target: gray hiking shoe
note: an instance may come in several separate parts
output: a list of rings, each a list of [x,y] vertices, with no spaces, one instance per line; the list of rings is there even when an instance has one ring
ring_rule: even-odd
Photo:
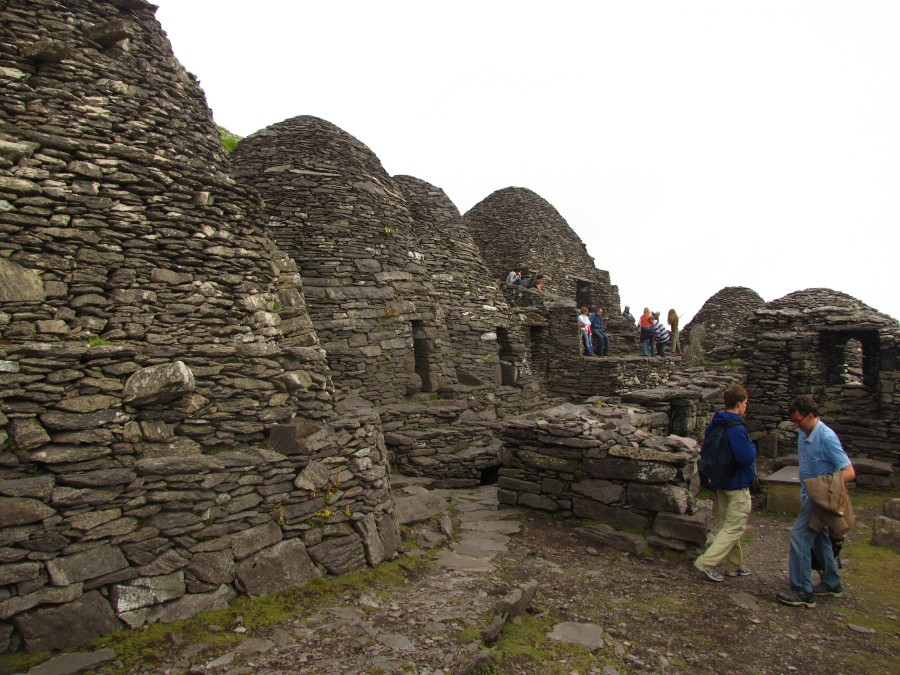
[[[707,567],[698,563],[697,561],[693,561],[693,565],[710,580],[714,582],[720,582],[724,581],[724,578],[720,572],[715,568]]]
[[[809,608],[814,608],[816,604],[814,593],[807,593],[802,591],[792,590],[788,593],[780,593],[776,595],[777,601],[783,604],[791,606],[803,606]]]
[[[825,585],[821,583],[814,586],[813,591],[814,595],[827,595],[833,597],[842,597],[842,588],[840,584],[835,589],[830,589],[824,586]]]
[[[750,570],[742,565],[740,567],[726,571],[725,575],[729,577],[742,577],[749,576],[753,573]]]

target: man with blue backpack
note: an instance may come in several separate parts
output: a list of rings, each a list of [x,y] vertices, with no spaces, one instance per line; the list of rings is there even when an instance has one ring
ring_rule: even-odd
[[[702,486],[715,490],[716,505],[720,528],[705,552],[694,561],[694,566],[711,581],[720,582],[725,579],[717,567],[726,562],[726,576],[734,577],[747,576],[752,574],[744,565],[740,540],[746,530],[751,507],[750,487],[755,479],[756,448],[750,440],[742,418],[746,413],[749,393],[741,386],[733,383],[723,394],[725,410],[716,412],[706,430],[698,466]]]

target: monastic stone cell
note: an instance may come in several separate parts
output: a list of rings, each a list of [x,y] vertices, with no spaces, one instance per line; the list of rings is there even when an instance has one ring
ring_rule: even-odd
[[[275,124],[240,141],[232,156],[237,180],[260,191],[266,203],[269,231],[283,249],[298,263],[310,315],[325,349],[339,389],[379,403],[396,402],[417,386],[413,324],[420,321],[424,330],[444,330],[426,303],[428,294],[423,282],[427,274],[424,256],[413,248],[411,217],[401,191],[386,173],[374,153],[359,140],[330,123],[314,117],[300,116]]]
[[[817,288],[794,292],[764,305],[752,312],[737,338],[734,354],[746,361],[748,391],[752,402],[749,418],[763,429],[760,437],[770,454],[788,454],[796,451],[796,435],[787,422],[787,406],[796,395],[811,394],[820,402],[822,419],[837,432],[851,457],[870,458],[896,464],[900,461],[900,399],[897,395],[900,370],[898,351],[900,328],[896,320],[875,310],[849,295],[828,289]],[[862,371],[851,376],[849,365]]]
[[[510,187],[496,191],[477,204],[464,215],[464,219],[490,270],[496,279],[504,279],[509,271],[522,264],[531,273],[545,274],[545,289],[578,305],[599,306],[604,308],[609,332],[630,336],[635,330],[620,317],[621,309],[618,288],[610,283],[609,272],[595,268],[595,261],[588,253],[585,245],[565,220],[551,204],[531,190],[517,187]]]
[[[711,296],[683,329],[681,337],[682,344],[686,346],[691,342],[692,333],[697,326],[704,325],[700,342],[703,354],[722,347],[725,351],[732,349],[737,337],[744,331],[753,311],[765,304],[764,299],[751,289],[743,287],[726,287]]]

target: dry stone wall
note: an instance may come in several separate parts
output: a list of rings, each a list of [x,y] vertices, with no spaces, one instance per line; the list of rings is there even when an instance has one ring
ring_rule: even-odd
[[[639,553],[651,545],[672,550],[684,550],[705,544],[710,511],[708,502],[696,501],[699,482],[696,464],[699,448],[693,439],[668,435],[669,422],[665,413],[651,413],[640,408],[619,408],[598,399],[588,406],[566,405],[508,423],[503,430],[503,465],[498,482],[498,498],[501,503],[524,506],[596,521],[607,527],[592,528],[589,535],[610,545]]]
[[[141,0],[81,1],[4,1],[0,52],[0,434],[0,650],[60,648],[125,625],[179,618],[223,603],[236,592],[259,594],[318,575],[340,572],[393,555],[397,545],[384,444],[377,413],[361,402],[335,401],[331,374],[306,309],[298,267],[267,238],[258,194],[235,184],[198,82],[177,63],[150,4]]]
[[[795,452],[796,434],[787,422],[787,406],[796,395],[812,394],[821,405],[823,420],[837,432],[851,456],[878,460],[897,465],[900,460],[900,444],[896,440],[900,431],[899,362],[900,326],[895,319],[880,313],[851,296],[828,289],[809,289],[793,293],[771,302],[753,312],[736,351],[747,363],[748,391],[754,402],[749,415],[764,431],[760,438],[761,450],[771,456]],[[860,370],[847,368],[848,363],[859,364]]]

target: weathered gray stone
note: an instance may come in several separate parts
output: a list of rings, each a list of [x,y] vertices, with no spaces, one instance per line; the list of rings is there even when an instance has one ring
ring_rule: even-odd
[[[240,562],[235,569],[236,582],[241,590],[252,597],[257,597],[302,586],[309,581],[321,575],[308,556],[305,546],[298,538],[285,541],[282,541]]]
[[[285,455],[303,455],[310,456],[317,453],[334,442],[333,434],[327,426],[312,422],[295,423],[274,425],[270,431],[269,442],[275,451]]]
[[[873,544],[892,548],[900,553],[900,520],[895,519],[884,516],[877,516],[873,525],[872,539],[871,540]]]
[[[584,471],[593,477],[619,480],[638,481],[653,483],[664,483],[675,480],[677,476],[677,469],[670,464],[655,462],[649,462],[626,459],[608,458],[610,459],[585,459],[583,465]]]
[[[229,548],[218,551],[202,552],[194,555],[187,569],[199,579],[208,583],[217,584],[230,584],[235,578],[235,559],[234,554]]]
[[[591,479],[587,479],[571,485],[572,491],[590,499],[606,504],[612,504],[620,502],[626,489],[620,484],[605,480]]]
[[[36,418],[19,418],[10,420],[9,427],[9,435],[19,449],[26,451],[31,451],[51,441],[49,434]]]
[[[117,656],[114,650],[110,648],[105,648],[90,652],[82,652],[64,653],[29,669],[28,675],[72,675],[93,670],[116,660]]]
[[[622,527],[637,530],[643,530],[649,523],[649,519],[645,516],[630,510],[608,506],[595,501],[576,497],[573,501],[572,511],[576,516],[600,521],[616,527]]]
[[[596,545],[607,546],[630,553],[641,555],[647,551],[648,543],[642,535],[619,531],[605,524],[595,524],[577,529],[578,533]]]
[[[427,493],[395,498],[395,509],[394,516],[400,526],[421,522],[440,514],[448,509],[448,501],[446,497],[436,492],[426,492]]]
[[[375,514],[369,512],[362,520],[353,522],[354,530],[359,534],[364,548],[366,559],[369,565],[375,567],[385,560],[386,557],[384,545],[378,532]]]
[[[193,392],[196,386],[193,374],[190,369],[180,360],[173,363],[147,367],[136,372],[129,377],[125,384],[123,392],[123,402],[138,407],[168,403]]]
[[[2,497],[0,501],[0,527],[11,527],[41,521],[55,514],[55,510],[42,502],[35,499],[20,497]]]
[[[110,596],[111,603],[116,612],[120,614],[181,597],[185,594],[185,586],[184,575],[181,570],[167,575],[131,579],[127,584],[117,584],[113,586]]]
[[[232,540],[232,548],[236,559],[240,560],[253,554],[282,540],[283,536],[280,526],[273,522],[270,522],[244,530],[233,535]]]
[[[339,575],[358,570],[365,566],[365,557],[362,543],[357,535],[352,534],[342,537],[330,538],[308,548],[309,557],[317,563],[321,564],[331,575]]]
[[[97,591],[86,594],[77,600],[57,608],[42,608],[16,616],[13,621],[23,638],[25,649],[30,652],[61,649],[82,644],[96,636],[110,633],[122,627],[109,604]]]
[[[128,567],[128,562],[118,547],[105,544],[81,552],[47,561],[46,566],[52,584],[59,586],[63,586],[98,577]]]
[[[33,478],[10,479],[0,482],[0,495],[12,497],[21,497],[34,498],[40,500],[47,500],[51,496],[55,481],[54,476],[41,476]]]
[[[894,498],[885,502],[883,509],[883,516],[900,521],[900,498]],[[0,486],[4,485],[1,482]]]
[[[635,507],[660,512],[670,512],[682,514],[687,512],[691,496],[685,488],[674,485],[651,485],[639,483],[630,483],[627,490],[627,502]]]
[[[0,257],[0,302],[41,302],[46,298],[44,287],[40,276],[32,270],[27,269],[5,258]],[[4,184],[8,188],[18,191],[26,191],[30,181],[25,181],[4,177],[0,184],[0,189]],[[35,191],[39,192],[40,188],[35,185]]]
[[[83,584],[79,583],[63,587],[45,587],[29,594],[15,596],[0,602],[0,620],[5,620],[39,605],[52,604],[63,604],[71,602],[82,596],[83,592]]]
[[[603,630],[601,626],[595,624],[572,622],[563,622],[554,625],[553,629],[546,635],[551,639],[568,643],[581,645],[591,650],[604,648]]]
[[[44,568],[43,564],[35,562],[21,562],[23,563],[4,564],[0,564],[0,586],[8,585],[36,578]]]
[[[661,537],[675,539],[700,545],[705,545],[708,531],[708,515],[687,515],[674,513],[660,512],[653,521],[653,532]]]

